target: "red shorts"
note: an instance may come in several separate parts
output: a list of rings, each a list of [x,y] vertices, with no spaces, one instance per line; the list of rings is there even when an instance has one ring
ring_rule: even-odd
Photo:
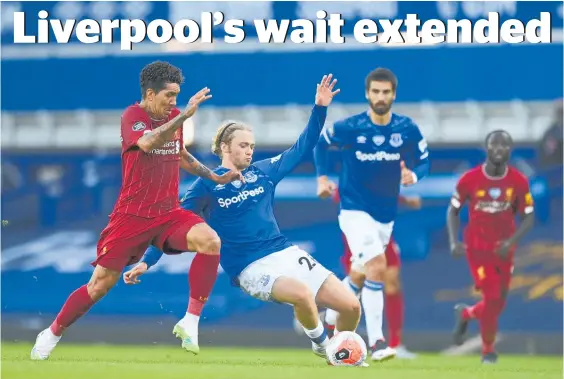
[[[507,291],[510,285],[511,277],[513,270],[513,264],[512,260],[504,260],[496,256],[491,252],[484,253],[468,252],[467,259],[470,271],[473,278],[476,289],[481,291],[484,296],[489,295],[497,296]]]
[[[122,213],[115,213],[110,216],[110,221],[101,234],[97,247],[97,258],[91,264],[95,267],[99,265],[110,270],[121,271],[127,266],[138,262],[151,243],[166,253],[175,253],[186,251],[187,245],[185,236],[192,227],[205,221],[194,213],[180,208],[164,215],[153,218],[148,218]]]
[[[400,254],[400,250],[398,245],[392,237],[385,251],[386,261],[387,259],[387,267],[396,267],[399,269],[401,265]],[[342,234],[344,249],[343,255],[341,257],[341,262],[347,275],[350,271],[352,254],[345,236],[346,235]]]

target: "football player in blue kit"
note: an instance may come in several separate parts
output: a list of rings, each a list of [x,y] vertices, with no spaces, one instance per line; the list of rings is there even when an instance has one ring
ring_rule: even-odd
[[[182,199],[182,207],[201,214],[221,239],[220,261],[223,269],[235,284],[248,294],[263,301],[271,301],[290,304],[294,309],[295,315],[311,340],[314,353],[324,358],[328,337],[318,314],[318,306],[334,309],[341,315],[336,323],[339,330],[355,331],[360,318],[361,308],[359,300],[328,270],[307,253],[294,245],[281,233],[274,215],[273,203],[277,184],[310,154],[316,145],[324,125],[328,107],[339,90],[333,90],[336,83],[329,74],[318,84],[314,107],[306,127],[294,145],[276,157],[251,163],[256,142],[251,128],[239,122],[229,122],[220,127],[211,150],[221,158],[221,165],[214,170],[217,174],[233,170],[241,172],[245,180],[219,185],[209,180],[196,180]],[[156,263],[163,253],[154,247],[150,247],[138,265],[124,274],[125,283],[136,283],[139,276]],[[188,330],[182,320],[175,326],[174,333],[183,340],[182,346],[190,351],[196,350],[193,345],[197,343],[197,330]]]
[[[338,219],[340,227],[346,237],[352,253],[350,275],[344,279],[346,287],[360,296],[366,319],[368,339],[374,361],[384,361],[395,357],[396,351],[388,346],[382,331],[382,323],[384,308],[384,277],[386,269],[385,251],[390,240],[397,211],[400,186],[412,186],[429,173],[429,162],[427,144],[416,124],[408,117],[390,112],[395,99],[398,81],[395,75],[388,69],[378,68],[368,75],[365,82],[366,98],[370,106],[368,110],[339,121],[324,129],[314,153],[318,179],[318,195],[323,198],[329,198],[337,187],[328,178],[328,150],[332,145],[340,149],[342,167],[339,178],[340,210]],[[326,318],[336,318],[335,310],[328,309]]]

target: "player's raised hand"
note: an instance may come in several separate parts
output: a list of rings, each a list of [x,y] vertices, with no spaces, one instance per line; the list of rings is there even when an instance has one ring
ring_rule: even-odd
[[[137,278],[147,272],[148,268],[147,264],[145,262],[141,262],[134,267],[123,274],[123,279],[125,283],[129,285],[136,284],[140,283],[141,281]]]
[[[323,199],[329,198],[329,197],[333,196],[334,193],[337,188],[336,184],[327,178],[325,177],[319,177],[318,179],[317,192],[317,196]]]
[[[191,97],[185,110],[183,114],[189,118],[193,116],[197,109],[198,109],[199,105],[211,98],[212,96],[210,93],[211,90],[207,87],[205,87],[198,92],[193,96]]]
[[[333,90],[338,80],[333,79],[333,74],[324,75],[321,81],[317,86],[317,90],[315,100],[315,104],[321,106],[327,106],[331,103],[334,96],[340,92],[340,89]]]
[[[459,241],[456,242],[451,244],[450,249],[451,255],[456,258],[463,257],[466,253],[466,245]]]
[[[506,258],[511,250],[512,246],[511,242],[507,240],[506,240],[499,242],[495,251],[496,255],[497,255],[502,258]]]
[[[237,180],[239,180],[244,183],[245,183],[245,181],[244,177],[241,172],[232,170],[227,172],[222,175],[218,175],[214,174],[211,178],[215,183],[220,184],[227,184]]]
[[[407,168],[404,161],[400,161],[401,173],[401,184],[404,186],[408,186],[413,184],[416,182],[415,179],[413,171]]]

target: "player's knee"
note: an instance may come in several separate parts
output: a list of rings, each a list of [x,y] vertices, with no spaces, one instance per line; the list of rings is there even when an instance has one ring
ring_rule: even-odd
[[[386,259],[384,253],[369,260],[365,265],[365,271],[366,279],[376,281],[383,281],[384,279],[386,268]]]
[[[212,236],[210,233],[210,235],[207,239],[202,242],[202,249],[201,251],[207,253],[205,254],[214,255],[219,255],[221,247],[221,241],[218,235],[214,232]]]
[[[314,297],[310,289],[305,285],[300,285],[295,288],[291,297],[291,301],[294,305],[302,308],[311,307],[311,308],[316,307]]]
[[[401,292],[401,282],[399,278],[399,274],[395,270],[393,271],[387,270],[384,282],[385,286],[385,293],[389,295],[394,295]]]
[[[210,227],[206,224],[199,224],[194,227],[188,232],[187,237],[188,246],[190,251],[196,251],[203,254],[214,255],[218,255],[220,251],[221,245],[221,241],[219,237],[215,231]]]
[[[343,304],[340,313],[349,317],[354,318],[359,318],[361,313],[361,305],[359,299],[355,296],[351,294],[351,296],[348,296],[346,300]]]
[[[362,288],[365,278],[365,274],[361,272],[353,270],[350,270],[349,274],[349,278],[351,282],[359,288]]]
[[[116,271],[108,270],[100,266],[97,266],[90,280],[87,285],[87,289],[88,293],[92,300],[97,301],[104,297],[113,287],[121,277],[121,273]]]

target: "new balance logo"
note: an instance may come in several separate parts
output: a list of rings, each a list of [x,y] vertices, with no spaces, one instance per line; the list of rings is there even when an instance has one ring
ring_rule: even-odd
[[[237,203],[245,201],[249,197],[254,197],[264,193],[264,188],[261,186],[252,190],[246,190],[241,192],[236,196],[229,198],[218,198],[217,200],[219,205],[223,208],[227,208],[231,205]]]
[[[360,151],[356,151],[355,155],[358,160],[362,162],[369,161],[396,161],[402,159],[399,153],[392,154],[388,153],[382,151],[374,153],[363,153]]]

